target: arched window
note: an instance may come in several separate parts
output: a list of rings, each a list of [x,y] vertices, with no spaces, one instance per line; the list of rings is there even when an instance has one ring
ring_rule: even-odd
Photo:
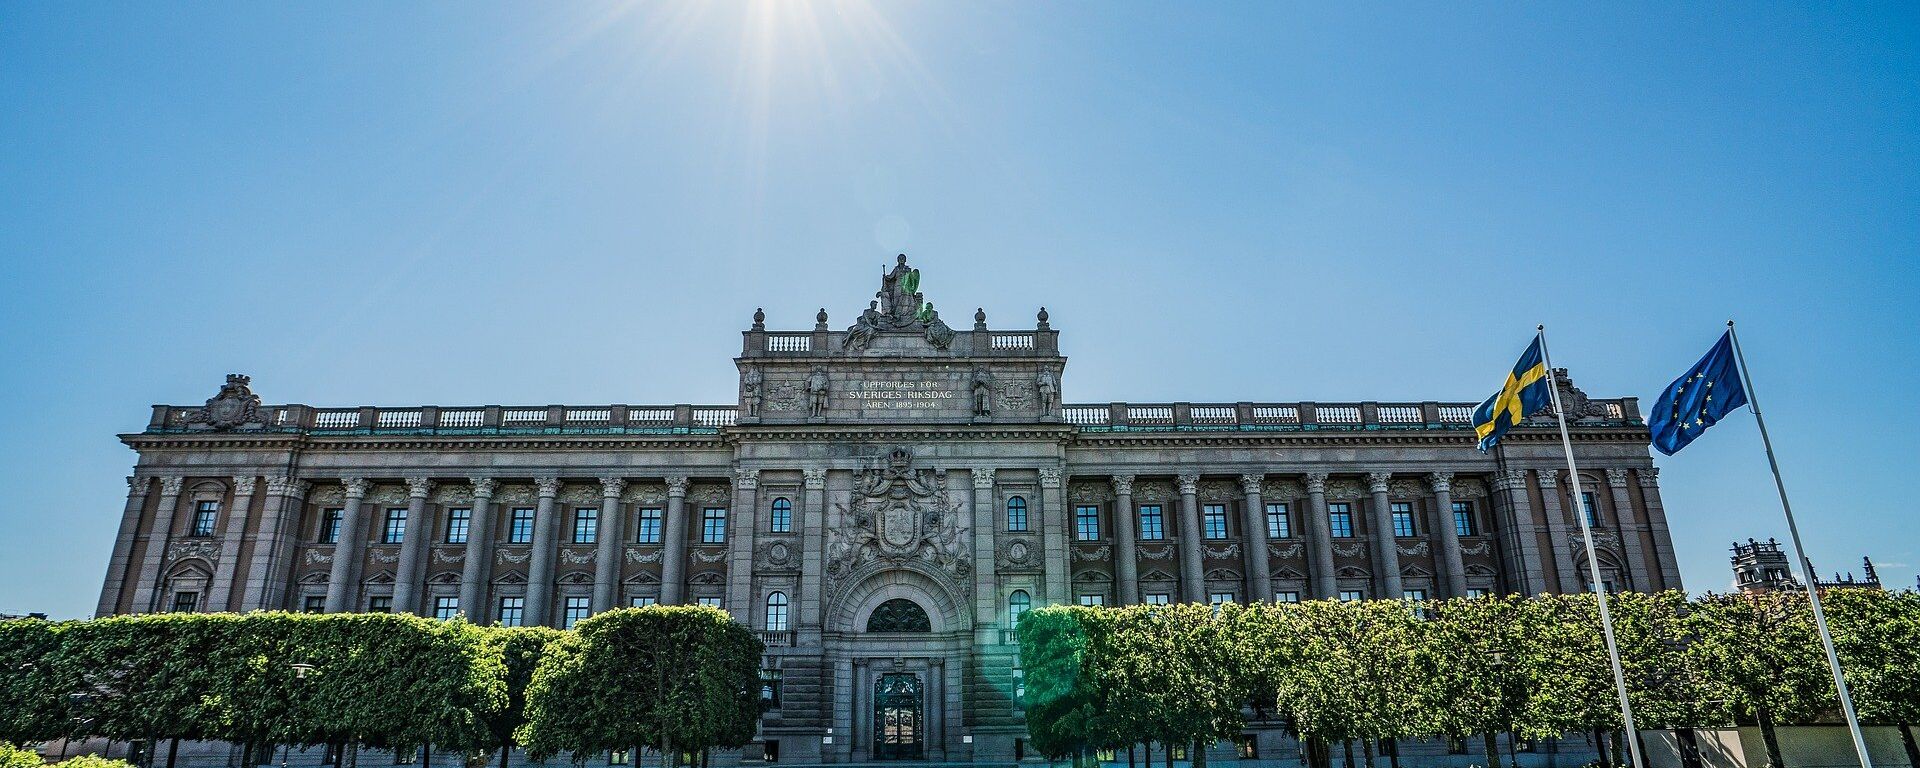
[[[1020,496],[1011,496],[1006,503],[1007,531],[1028,531],[1028,508],[1026,500]]]
[[[1031,608],[1031,599],[1029,593],[1023,590],[1016,590],[1010,595],[1008,607],[1009,628],[1016,627],[1022,615]]]
[[[911,600],[903,598],[895,598],[882,603],[869,616],[866,632],[931,632],[931,622],[923,608]]]
[[[789,602],[787,596],[782,592],[775,591],[766,598],[765,630],[783,632],[789,629]]]
[[[792,503],[787,497],[779,497],[774,499],[771,506],[770,525],[770,531],[777,533],[791,532]]]

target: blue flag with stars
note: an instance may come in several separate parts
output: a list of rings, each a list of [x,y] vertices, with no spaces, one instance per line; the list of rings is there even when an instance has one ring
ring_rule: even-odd
[[[1730,331],[1691,369],[1676,380],[1665,390],[1651,409],[1649,416],[1649,428],[1652,445],[1666,455],[1672,455],[1701,435],[1725,416],[1748,402],[1736,360]]]

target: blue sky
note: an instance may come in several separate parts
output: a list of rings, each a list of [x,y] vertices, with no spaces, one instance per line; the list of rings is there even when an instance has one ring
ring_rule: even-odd
[[[1913,4],[1629,6],[913,3],[152,5],[0,3],[0,437],[0,610],[85,616],[96,598],[134,457],[113,435],[142,428],[151,402],[199,403],[232,371],[248,372],[267,401],[341,405],[718,402],[729,398],[739,332],[762,305],[772,327],[807,328],[819,306],[849,323],[890,254],[906,250],[926,274],[923,291],[952,318],[984,306],[994,326],[1023,327],[1044,303],[1072,361],[1063,382],[1067,401],[1481,399],[1497,384],[1537,323],[1548,324],[1556,359],[1590,395],[1652,398],[1737,318],[1812,555],[1823,570],[1854,569],[1870,554],[1891,582],[1911,586],[1920,555],[1914,487],[1920,231],[1920,13]],[[1686,583],[1696,591],[1726,587],[1728,542],[1785,533],[1752,420],[1741,416],[1659,466]]]

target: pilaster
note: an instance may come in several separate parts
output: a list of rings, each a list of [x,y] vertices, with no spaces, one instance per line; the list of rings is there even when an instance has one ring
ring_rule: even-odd
[[[133,612],[156,612],[158,608],[160,586],[165,577],[167,547],[170,543],[174,521],[178,514],[179,498],[184,487],[184,478],[179,476],[161,477],[161,494],[147,538],[141,563],[141,573],[135,591]]]
[[[1062,469],[1058,467],[1043,467],[1038,470],[1042,500],[1042,517],[1043,545],[1046,565],[1045,580],[1048,604],[1068,604],[1074,599],[1070,591],[1070,562]]]
[[[370,486],[367,479],[354,477],[342,479],[345,491],[340,530],[335,545],[330,569],[325,613],[349,612],[357,607],[362,561],[368,534],[364,518],[364,498]]]
[[[802,567],[799,592],[800,598],[794,609],[798,614],[798,626],[807,643],[818,644],[822,622],[822,591],[824,575],[824,552],[826,532],[826,513],[825,492],[828,470],[824,467],[802,467],[803,487],[797,523],[803,536]]]
[[[233,477],[233,497],[221,521],[221,543],[213,580],[209,587],[209,594],[206,607],[209,612],[230,611],[236,609],[232,604],[239,563],[244,553],[249,553],[252,548],[245,546],[250,541],[245,535],[258,479],[250,475]],[[257,534],[253,541],[257,544]]]
[[[1176,477],[1180,498],[1180,509],[1177,527],[1179,538],[1178,547],[1180,563],[1182,601],[1187,602],[1203,602],[1206,598],[1205,591],[1197,492],[1197,487],[1200,477],[1198,473],[1182,473]]]
[[[734,479],[736,491],[731,497],[732,507],[728,515],[729,535],[729,547],[728,590],[725,602],[727,610],[742,624],[753,627],[754,603],[752,593],[752,562],[756,539],[759,504],[757,492],[759,469],[742,469],[736,471]]]
[[[1268,550],[1268,540],[1265,519],[1265,509],[1262,494],[1263,475],[1252,473],[1240,475],[1240,483],[1245,499],[1246,510],[1245,519],[1246,543],[1243,548],[1252,597],[1255,601],[1262,602],[1271,601],[1273,593]]]
[[[1659,589],[1684,589],[1682,583],[1658,484],[1658,467],[1645,467],[1635,470],[1645,510],[1650,538],[1653,543],[1653,557],[1656,561],[1660,578]]]
[[[113,552],[110,559],[101,595],[94,616],[101,617],[116,613],[128,574],[136,535],[140,519],[151,484],[151,478],[136,475],[126,477],[129,490]]]
[[[534,536],[530,553],[524,622],[528,626],[552,626],[556,564],[560,523],[556,501],[561,484],[557,477],[541,477],[535,479],[538,492]]]
[[[496,479],[484,476],[469,477],[473,496],[468,534],[462,566],[460,601],[461,609],[472,622],[485,623],[494,618],[492,608],[488,603],[494,540],[493,496],[497,487]]]
[[[1311,539],[1309,553],[1312,587],[1317,599],[1337,599],[1339,591],[1336,578],[1330,528],[1329,511],[1326,494],[1326,485],[1329,475],[1323,471],[1305,474],[1304,483],[1309,495],[1310,512],[1302,522]]]
[[[1584,591],[1580,572],[1574,564],[1570,550],[1572,539],[1566,511],[1562,508],[1560,494],[1557,484],[1557,470],[1545,469],[1534,471],[1541,490],[1542,514],[1546,518],[1547,531],[1557,576],[1558,590],[1563,593],[1574,594]],[[1578,498],[1572,502],[1577,506]]]
[[[1389,496],[1390,472],[1374,472],[1367,475],[1372,511],[1373,538],[1375,546],[1374,564],[1375,581],[1382,593],[1375,597],[1399,600],[1404,592],[1399,562],[1396,533],[1393,527]]]
[[[249,567],[243,604],[245,610],[278,610],[292,608],[285,604],[285,596],[292,577],[290,557],[294,550],[305,497],[312,483],[283,475],[268,477],[268,495],[263,509],[259,539],[266,551],[262,554],[257,546],[253,561]]]
[[[1140,602],[1137,556],[1137,516],[1132,499],[1132,487],[1135,475],[1113,475],[1111,481],[1115,496],[1115,506],[1113,514],[1113,531],[1116,544],[1115,563],[1116,598],[1120,605],[1132,605]]]
[[[1615,523],[1629,572],[1623,575],[1633,588],[1643,591],[1653,591],[1652,574],[1648,569],[1642,538],[1647,527],[1635,517],[1629,492],[1628,471],[1623,468],[1608,468],[1604,472],[1608,489],[1605,502]]]
[[[686,475],[667,477],[668,501],[665,513],[665,526],[660,601],[664,605],[678,605],[684,601],[686,555],[688,543],[686,496],[690,486],[690,480]]]

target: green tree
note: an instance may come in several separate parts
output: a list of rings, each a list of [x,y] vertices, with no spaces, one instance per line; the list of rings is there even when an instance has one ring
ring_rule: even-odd
[[[1920,592],[1889,593],[1874,589],[1834,589],[1823,593],[1823,604],[1840,662],[1861,720],[1897,725],[1909,763],[1920,766],[1920,746],[1916,745],[1913,724],[1920,719]]]
[[[69,735],[73,727],[73,718],[67,707],[67,690],[59,684],[53,661],[65,625],[39,620],[0,621],[0,745],[9,741],[37,742]]]
[[[1529,641],[1538,631],[1545,614],[1526,598],[1513,596],[1447,600],[1433,605],[1434,618],[1420,656],[1420,668],[1432,683],[1424,689],[1423,706],[1435,716],[1439,730],[1460,738],[1479,733],[1489,767],[1499,764],[1498,736],[1502,733],[1526,734],[1534,730],[1527,718],[1532,687],[1527,682],[1539,673],[1529,667],[1535,661]],[[1510,763],[1518,764],[1510,753]]]
[[[485,630],[488,645],[502,658],[505,694],[503,705],[486,713],[483,719],[491,740],[487,746],[500,749],[500,768],[507,768],[512,750],[517,744],[515,737],[516,731],[526,723],[526,694],[536,669],[547,654],[549,646],[566,636],[562,631],[544,627],[496,627]]]
[[[723,612],[709,607],[651,607],[608,611],[581,622],[575,633],[553,644],[535,672],[526,692],[526,720],[517,737],[536,761],[564,751],[579,755],[650,745],[669,755],[745,745],[753,736],[759,713],[759,665],[764,648],[756,637]]]
[[[1408,602],[1384,601],[1318,601],[1278,607],[1278,621],[1261,623],[1278,649],[1279,661],[1268,663],[1280,709],[1288,713],[1302,737],[1330,742],[1361,739],[1367,766],[1374,765],[1374,744],[1378,741],[1433,734],[1439,725],[1420,704],[1431,697],[1424,692],[1425,678],[1406,673],[1422,662],[1427,633],[1425,623]],[[1397,765],[1397,751],[1389,753]]]
[[[1819,713],[1837,708],[1837,698],[1805,592],[1777,592],[1760,595],[1709,595],[1695,601],[1689,622],[1693,640],[1685,654],[1699,675],[1704,689],[1714,699],[1724,700],[1735,716],[1760,726],[1771,767],[1783,768],[1775,726],[1809,721]]]
[[[6,741],[0,741],[0,768],[41,768],[43,761],[37,753]]]

